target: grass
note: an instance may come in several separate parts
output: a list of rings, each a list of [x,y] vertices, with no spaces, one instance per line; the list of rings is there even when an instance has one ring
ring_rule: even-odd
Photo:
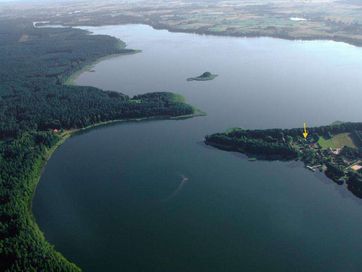
[[[318,141],[318,143],[322,148],[323,149],[333,148],[333,149],[337,148],[341,148],[344,146],[353,147],[351,148],[356,148],[356,146],[352,138],[351,137],[350,133],[342,133],[335,135],[330,139],[325,139],[324,137],[320,137]]]
[[[232,133],[238,131],[243,130],[241,128],[235,127],[234,128],[230,128],[225,131],[226,134]]]
[[[140,104],[142,101],[139,99],[130,99],[129,102],[131,103]]]
[[[172,101],[175,102],[185,103],[185,99],[182,95],[178,94],[173,94]]]

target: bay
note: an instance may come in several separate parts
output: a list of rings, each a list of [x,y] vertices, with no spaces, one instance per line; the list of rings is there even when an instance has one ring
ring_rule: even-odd
[[[221,151],[205,146],[202,139],[205,135],[237,126],[250,129],[280,127],[284,128],[301,127],[306,120],[309,125],[325,125],[337,120],[346,121],[361,121],[362,49],[347,44],[327,41],[291,41],[268,38],[236,38],[177,33],[154,29],[144,25],[115,26],[87,27],[92,33],[112,35],[125,41],[129,48],[140,49],[141,53],[116,57],[102,61],[93,67],[94,72],[85,72],[76,79],[77,85],[89,85],[133,95],[154,91],[172,91],[183,95],[189,103],[206,112],[207,116],[184,120],[125,123],[98,128],[71,138],[55,152],[45,168],[33,202],[33,209],[37,222],[48,240],[58,251],[87,271],[357,271],[361,266],[362,238],[360,231],[362,224],[362,203],[344,188],[323,177],[304,169],[301,163],[285,162],[248,161],[243,155]],[[186,82],[187,78],[199,75],[206,71],[219,75],[215,80],[204,82]]]

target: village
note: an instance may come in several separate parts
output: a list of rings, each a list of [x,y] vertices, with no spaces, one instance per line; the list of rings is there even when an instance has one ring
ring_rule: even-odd
[[[300,128],[290,129],[242,130],[244,129],[232,129],[222,133],[213,134],[206,137],[205,142],[218,148],[226,150],[236,151],[247,154],[251,158],[271,160],[299,160],[303,162],[308,170],[315,172],[323,172],[329,178],[338,184],[346,184],[349,190],[359,197],[362,197],[362,154],[361,150],[362,144],[362,123],[334,123],[333,125],[310,128],[309,133],[305,134]]]

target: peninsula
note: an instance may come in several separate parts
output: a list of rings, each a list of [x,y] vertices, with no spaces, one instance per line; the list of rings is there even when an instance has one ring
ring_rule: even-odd
[[[0,67],[0,159],[0,271],[81,271],[76,265],[67,260],[49,244],[35,222],[31,210],[31,203],[43,166],[54,150],[76,131],[115,121],[160,118],[174,119],[180,117],[192,117],[196,112],[193,107],[185,103],[181,96],[166,92],[156,92],[130,97],[119,92],[107,91],[92,87],[65,85],[73,74],[103,57],[116,54],[127,54],[135,52],[125,48],[125,44],[116,38],[104,35],[88,35],[87,31],[71,28],[36,28],[30,19],[1,20],[0,29],[1,34],[0,53],[2,61]]]
[[[324,172],[327,176],[338,184],[347,184],[347,188],[356,196],[362,198],[362,123],[338,123],[327,126],[310,128],[307,138],[303,137],[303,128],[287,129],[245,130],[238,128],[229,130],[223,133],[218,133],[206,136],[205,143],[223,150],[234,151],[243,153],[252,158],[268,160],[298,160],[303,161],[306,167],[312,171],[319,171]]]
[[[210,73],[211,72],[204,72],[203,74],[197,77],[192,77],[187,79],[187,81],[206,81],[215,79],[218,75]]]

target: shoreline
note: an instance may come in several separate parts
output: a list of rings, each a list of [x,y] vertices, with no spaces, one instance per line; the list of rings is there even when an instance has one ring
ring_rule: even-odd
[[[64,141],[69,138],[78,134],[97,128],[110,125],[115,125],[119,123],[129,123],[127,122],[134,123],[150,121],[174,120],[183,120],[196,117],[206,116],[206,113],[202,112],[203,111],[196,110],[195,113],[186,115],[174,116],[155,116],[145,117],[135,118],[121,119],[106,121],[94,124],[83,128],[71,130],[67,131],[71,134]],[[62,144],[65,142],[61,143]]]
[[[277,33],[268,35],[256,33],[230,33],[223,31],[218,32],[206,30],[194,29],[180,29],[170,26],[158,23],[147,22],[135,19],[128,22],[113,23],[105,24],[100,24],[89,22],[86,24],[74,24],[60,23],[64,27],[69,27],[78,28],[84,30],[82,27],[93,27],[129,25],[135,25],[140,24],[149,26],[156,30],[165,30],[171,33],[175,33],[194,34],[204,36],[226,37],[241,38],[268,38],[284,40],[293,41],[327,41],[339,43],[343,43],[347,45],[362,48],[362,39],[358,40],[351,37],[351,38],[332,35],[333,36],[304,36],[296,37],[288,35],[282,35]],[[58,25],[59,23],[55,23],[48,21],[49,25]],[[119,39],[120,38],[110,35],[109,36]],[[122,54],[114,54],[117,55],[123,55]]]
[[[92,24],[91,22],[88,24],[63,24],[64,26],[71,27],[97,27],[106,26],[129,25],[135,25],[140,24],[149,26],[156,30],[164,30],[168,31],[172,33],[178,33],[195,34],[205,36],[229,37],[238,38],[269,38],[285,40],[292,41],[328,41],[347,44],[348,45],[360,48],[362,48],[362,40],[357,40],[352,38],[336,36],[334,34],[332,37],[324,36],[309,36],[293,37],[288,35],[272,34],[268,35],[255,33],[228,33],[224,31],[216,32],[207,30],[191,29],[179,29],[169,26],[157,23],[138,21],[139,20],[130,21],[124,24],[124,22],[117,24],[112,23],[108,24]]]
[[[15,152],[21,151],[25,154],[29,153],[33,156],[25,159],[19,156],[14,158],[20,163],[14,165],[10,164],[9,170],[3,172],[13,179],[16,187],[6,188],[6,196],[0,199],[3,205],[1,211],[5,214],[4,235],[4,239],[0,239],[0,248],[10,248],[2,254],[6,262],[0,264],[0,268],[25,270],[29,269],[53,271],[81,271],[80,267],[73,262],[72,258],[68,258],[53,245],[41,228],[33,211],[39,184],[49,161],[60,146],[65,143],[67,139],[79,133],[98,127],[119,122],[136,122],[152,120],[177,120],[206,115],[194,107],[185,103],[183,97],[177,94],[160,95],[169,102],[169,111],[148,111],[147,108],[154,109],[153,104],[144,103],[145,111],[130,111],[135,116],[146,116],[142,118],[127,118],[123,113],[123,106],[116,108],[116,114],[103,116],[104,120],[115,118],[125,118],[100,122],[78,129],[83,123],[71,123],[68,128],[57,131],[52,129],[61,127],[46,126],[42,129],[38,127],[30,129],[26,128],[20,131],[19,137],[9,138],[9,144],[19,145],[19,149],[11,148]],[[78,76],[99,62],[107,59],[142,52],[138,50],[126,49],[126,44],[121,40],[108,35],[108,39],[104,39],[96,45],[103,45],[106,50],[96,48],[75,66],[68,63],[67,68],[60,73],[56,82],[46,80],[50,87],[53,83],[65,87],[66,83],[76,86],[75,81]],[[45,131],[48,142],[44,143],[36,137]],[[79,29],[73,33],[79,33],[80,37],[86,35],[84,30]],[[178,110],[178,103],[184,103],[186,107]],[[166,116],[147,116],[151,114],[169,114]],[[72,91],[82,87],[67,87]],[[107,93],[106,90],[95,88],[98,93],[102,91]],[[71,46],[79,47],[78,43]],[[192,114],[179,115],[183,113],[190,113]],[[83,116],[81,110],[78,115]],[[42,215],[38,214],[39,220]],[[9,227],[10,233],[6,232]],[[44,67],[49,63],[45,62]],[[44,65],[41,61],[39,65]],[[61,107],[63,102],[59,102]],[[103,111],[108,109],[104,107]]]
[[[227,33],[223,31],[217,32],[206,30],[200,30],[196,29],[196,30],[179,29],[159,24],[145,23],[141,23],[147,25],[148,25],[157,30],[166,30],[172,33],[187,33],[200,35],[215,36],[229,37],[242,38],[270,38],[286,40],[293,41],[329,41],[345,43],[346,44],[357,47],[362,47],[362,40],[357,40],[352,38],[334,37],[320,36],[314,37],[312,36],[294,37],[287,35],[273,34],[267,35],[255,33],[242,33],[238,34],[234,33]]]
[[[73,73],[63,81],[64,86],[65,85],[76,86],[78,85],[75,82],[79,76],[83,73],[88,72],[95,66],[99,63],[106,60],[122,56],[126,55],[130,55],[137,54],[142,52],[142,50],[133,50],[133,51],[121,53],[112,54],[107,56],[101,57],[98,59],[94,61],[92,61],[88,63],[83,67]],[[125,48],[120,48],[122,49],[126,48],[124,47]]]
[[[315,127],[310,127],[307,136],[303,132],[303,128],[281,129],[267,129],[247,130],[239,129],[229,130],[225,132],[208,135],[204,138],[204,143],[217,149],[245,154],[248,158],[253,158],[257,160],[274,161],[299,161],[303,163],[305,168],[313,172],[322,172],[328,178],[339,185],[343,185],[349,191],[358,198],[362,198],[362,173],[352,167],[361,164],[362,156],[358,150],[362,144],[359,132],[362,126],[362,122],[346,122],[344,123]],[[328,145],[319,141],[327,135],[331,139],[340,139],[339,141]],[[349,145],[351,141],[354,145]]]
[[[46,166],[48,162],[56,151],[60,147],[70,138],[87,131],[109,125],[114,125],[118,123],[151,121],[162,120],[182,120],[197,117],[205,116],[207,114],[198,109],[193,108],[194,112],[191,114],[176,116],[154,116],[137,118],[121,119],[100,122],[86,127],[78,129],[65,130],[58,135],[60,139],[50,148],[45,151],[44,155],[37,160],[34,164],[33,172],[35,177],[31,182],[31,186],[32,192],[30,198],[25,201],[27,201],[28,211],[27,215],[29,219],[30,227],[40,234],[42,242],[46,243],[51,246],[54,247],[53,254],[57,255],[76,270],[81,270],[81,268],[75,263],[67,258],[59,251],[46,239],[45,234],[40,227],[33,212],[33,202],[37,189]],[[76,78],[93,67],[101,61],[125,55],[130,55],[142,52],[141,50],[135,50],[128,52],[108,55],[100,58],[94,61],[91,61],[83,67],[66,77],[62,84],[66,85],[76,85],[75,82]],[[120,49],[124,49],[127,46],[120,40]],[[178,99],[184,99],[179,94],[175,94]]]
[[[76,129],[66,130],[58,135],[60,138],[58,142],[53,146],[46,151],[43,157],[43,163],[37,185],[39,182],[45,166],[51,158],[54,152],[61,146],[70,138],[77,135],[91,130],[96,128],[100,128],[104,126],[113,125],[120,123],[128,123],[126,122],[134,123],[150,121],[174,120],[182,120],[197,117],[205,116],[206,114],[200,111],[193,114],[183,115],[173,117],[171,116],[160,116],[144,117],[138,118],[120,119],[101,122],[82,128]],[[33,200],[36,191],[36,187],[32,198]]]
[[[100,128],[104,126],[113,125],[120,123],[126,123],[128,122],[133,123],[151,121],[174,120],[183,120],[191,118],[198,117],[206,116],[207,114],[197,109],[194,114],[182,115],[173,117],[171,116],[158,116],[135,118],[123,119],[111,120],[98,123],[82,128],[78,129],[66,130],[58,135],[60,137],[59,141],[46,151],[42,159],[42,163],[38,177],[31,200],[30,206],[29,206],[31,213],[34,218],[32,211],[32,207],[33,199],[35,195],[37,186],[40,181],[42,175],[44,170],[47,163],[51,158],[55,151],[66,142],[69,138],[96,128]]]
[[[75,266],[74,269],[83,270],[76,263],[64,256],[61,252],[57,250],[55,246],[46,239],[45,234],[38,224],[35,216],[33,212],[33,201],[37,191],[38,186],[46,166],[48,162],[51,158],[54,153],[70,138],[89,131],[93,129],[100,128],[110,125],[115,125],[119,123],[136,122],[140,122],[170,120],[182,120],[197,117],[205,116],[207,114],[197,109],[193,114],[183,115],[173,117],[171,116],[155,116],[149,117],[135,118],[112,120],[98,123],[82,128],[78,129],[66,130],[59,135],[60,139],[56,144],[47,150],[46,150],[44,155],[35,162],[33,172],[36,177],[31,181],[32,193],[30,199],[27,200],[28,204],[28,213],[30,225],[37,233],[40,233],[42,241],[53,247],[54,249],[53,253],[57,255],[71,266]]]
[[[69,266],[69,268],[75,271],[82,271],[80,267],[71,260],[65,257],[61,252],[56,249],[54,245],[49,242],[46,238],[44,233],[38,224],[35,216],[33,212],[33,201],[44,170],[48,162],[56,150],[69,138],[73,135],[73,131],[69,130],[64,132],[60,137],[59,141],[58,141],[50,148],[45,151],[43,155],[38,158],[34,163],[34,166],[32,172],[35,177],[30,181],[32,193],[28,199],[25,199],[28,211],[25,215],[28,217],[29,227],[33,229],[37,234],[40,239],[39,243],[44,243],[53,247],[52,253],[59,258],[65,263]]]
[[[36,222],[36,219],[32,211],[33,200],[35,196],[37,187],[39,183],[44,170],[48,162],[51,158],[55,151],[60,147],[70,138],[79,134],[87,132],[93,129],[99,128],[110,125],[115,125],[119,123],[128,123],[126,122],[134,123],[151,121],[182,120],[188,119],[190,118],[206,116],[206,113],[199,110],[195,110],[195,113],[186,115],[174,116],[156,116],[136,118],[122,119],[113,120],[101,122],[83,128],[77,129],[65,130],[57,136],[61,137],[58,142],[53,146],[47,150],[41,159],[40,163],[40,167],[35,167],[34,171],[38,172],[36,180],[33,185],[33,191],[32,196],[30,200],[29,207],[30,215],[34,222],[41,232],[44,235]]]
[[[248,33],[233,34],[231,33],[219,32],[196,30],[182,30],[170,28],[158,28],[151,25],[147,24],[157,30],[166,30],[172,33],[187,33],[200,35],[225,37],[244,38],[269,38],[285,40],[292,41],[329,41],[339,43],[343,43],[352,46],[362,48],[362,41],[352,39],[325,37],[321,36],[317,37],[308,36],[304,37],[293,37],[286,35],[278,35],[280,34],[272,35],[268,35]]]

